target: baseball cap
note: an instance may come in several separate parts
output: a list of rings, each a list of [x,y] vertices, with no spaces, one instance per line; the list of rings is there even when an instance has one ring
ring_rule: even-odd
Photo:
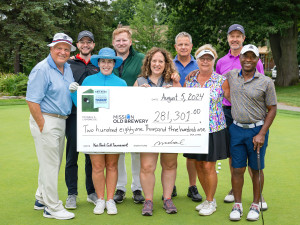
[[[52,43],[51,43],[46,46],[50,47],[54,47],[53,46],[59,43],[66,43],[70,45],[71,47],[71,51],[75,51],[76,49],[76,47],[72,45],[73,40],[67,35],[63,33],[56,33],[53,38],[53,39]]]
[[[233,31],[235,30],[239,31],[245,35],[245,32],[243,26],[238,24],[234,24],[230,26],[227,33],[228,34]]]
[[[196,60],[197,59],[199,58],[206,54],[208,54],[212,56],[214,60],[215,58],[215,57],[212,51],[211,51],[207,49],[203,50],[196,56]]]
[[[249,45],[245,45],[242,49],[240,54],[244,54],[249,51],[253,52],[258,58],[259,56],[259,51],[257,47],[251,44],[247,44]]]
[[[84,30],[85,31],[81,31],[78,35],[77,41],[79,41],[84,37],[88,37],[93,40],[94,43],[94,36],[90,31]]]

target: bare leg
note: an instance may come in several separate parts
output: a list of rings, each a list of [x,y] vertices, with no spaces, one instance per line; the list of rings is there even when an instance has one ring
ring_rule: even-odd
[[[177,169],[177,153],[173,154],[175,153],[168,154],[170,153],[161,153],[160,158],[162,169],[161,176],[161,180],[163,188],[163,193],[164,199],[171,199],[171,195],[175,184]]]
[[[244,185],[244,175],[246,168],[247,167],[242,167],[244,168],[233,168],[233,172],[232,177],[231,179],[232,183],[233,192],[236,204],[237,203],[241,203],[242,201],[241,202],[243,183]]]
[[[141,168],[140,171],[140,179],[143,191],[145,195],[145,199],[153,201],[153,195],[155,183],[155,174],[154,174],[156,167],[158,157],[158,153],[140,153]]]
[[[259,171],[257,170],[251,169],[253,175],[252,179],[253,185],[253,202],[257,204],[259,204],[260,199],[260,195],[259,178]],[[261,174],[260,178],[261,182],[261,187],[263,190],[264,180],[264,175],[261,169]]]
[[[92,163],[92,178],[95,189],[98,199],[104,199],[105,187],[105,178],[104,174],[105,160],[105,155],[103,154],[90,154],[90,158]]]
[[[196,167],[198,175],[198,178],[206,195],[206,199],[209,201],[213,201],[214,196],[216,191],[217,185],[217,176],[216,172],[215,167],[216,162],[196,161]]]
[[[106,175],[106,182],[107,196],[107,200],[113,199],[114,194],[114,190],[115,190],[118,178],[118,164],[119,154],[106,154],[105,157]]]
[[[186,165],[188,173],[189,179],[189,186],[194,186],[196,185],[197,173],[196,167],[195,164],[195,160],[193,159],[188,159],[187,157],[186,161]]]

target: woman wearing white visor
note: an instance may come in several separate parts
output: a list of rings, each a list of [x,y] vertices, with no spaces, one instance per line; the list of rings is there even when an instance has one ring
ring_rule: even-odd
[[[217,175],[215,167],[216,161],[228,158],[230,156],[229,145],[229,135],[226,126],[225,116],[222,107],[222,102],[224,95],[228,100],[230,97],[229,84],[225,77],[214,72],[214,65],[217,54],[214,48],[211,45],[207,44],[200,47],[196,52],[195,56],[199,69],[190,73],[187,80],[184,85],[184,87],[199,88],[210,88],[209,134],[209,149],[208,154],[184,154],[184,156],[190,159],[194,159],[199,180],[206,195],[206,200],[201,204],[196,207],[196,209],[200,215],[210,215],[216,211],[217,204],[214,198],[217,186]]]

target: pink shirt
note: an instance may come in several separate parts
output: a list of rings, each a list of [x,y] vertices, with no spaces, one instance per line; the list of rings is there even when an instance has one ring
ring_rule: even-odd
[[[223,57],[219,59],[216,65],[216,73],[223,75],[224,75],[228,72],[234,69],[241,69],[241,66],[239,58],[240,55],[236,56],[231,55],[231,50],[229,50],[228,54]],[[256,68],[259,73],[264,74],[264,70],[263,65],[260,59],[259,60],[256,67]],[[225,97],[223,100],[223,105],[227,106],[231,106],[231,104]]]

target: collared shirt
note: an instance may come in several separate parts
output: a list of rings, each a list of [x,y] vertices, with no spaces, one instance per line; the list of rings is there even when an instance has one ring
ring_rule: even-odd
[[[201,87],[200,83],[197,81],[197,77],[199,72],[197,72],[194,76],[190,77],[190,78],[186,83],[186,87],[204,88],[210,88],[210,93],[209,126],[209,132],[211,133],[219,131],[225,128],[226,128],[226,122],[224,113],[222,107],[222,102],[224,94],[222,87],[223,84],[226,79],[225,77],[214,72],[213,73],[210,78],[206,81],[203,87]]]
[[[239,69],[243,68],[241,66],[239,56],[241,55],[235,56],[234,57],[231,53],[231,50],[229,50],[228,54],[223,57],[219,59],[216,65],[216,73],[223,75],[234,69]],[[259,60],[256,67],[256,68],[259,73],[264,74],[264,70],[263,65],[260,59]],[[227,106],[230,106],[231,104],[225,97],[223,100],[223,104]]]
[[[233,119],[240,123],[250,124],[251,123],[256,123],[262,120],[265,120],[267,113],[267,106],[277,105],[277,101],[274,83],[272,79],[256,71],[252,79],[245,81],[241,73],[241,70],[235,69],[229,72],[225,75],[229,82],[230,88],[230,92],[232,108],[231,110]]]
[[[191,54],[191,61],[184,67],[180,61],[178,60],[178,56],[176,55],[173,61],[180,75],[180,82],[181,86],[183,86],[186,80],[185,79],[186,77],[191,71],[199,69],[198,66],[197,62]]]
[[[72,71],[69,64],[67,63],[64,64],[64,74],[58,69],[50,54],[46,58],[35,66],[31,72],[29,76],[27,87],[26,100],[32,102],[39,104],[42,112],[63,115],[65,116],[71,114],[72,102],[69,89],[70,82],[74,82]]]

